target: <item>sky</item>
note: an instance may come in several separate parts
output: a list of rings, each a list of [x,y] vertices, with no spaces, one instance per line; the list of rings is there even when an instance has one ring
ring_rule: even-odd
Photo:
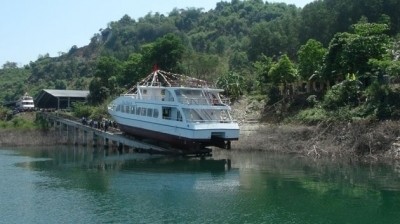
[[[90,44],[90,39],[110,22],[119,20],[126,14],[135,19],[142,17],[149,13],[154,13],[158,12],[167,15],[175,8],[182,9],[193,7],[198,8],[202,8],[206,11],[215,8],[216,4],[221,1],[231,1],[229,0],[120,0],[39,0],[35,1],[31,0],[3,0],[0,9],[0,69],[5,62],[16,62],[20,67],[27,64],[31,61],[36,61],[39,56],[49,54],[51,58],[57,56],[62,52],[68,52],[73,45],[80,47]],[[314,0],[270,0],[267,2],[283,2],[289,4],[294,4],[298,7],[303,7]]]

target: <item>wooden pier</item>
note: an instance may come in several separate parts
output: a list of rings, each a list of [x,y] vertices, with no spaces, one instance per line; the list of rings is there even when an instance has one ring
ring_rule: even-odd
[[[166,146],[163,146],[157,142],[136,139],[132,136],[126,135],[121,132],[117,129],[111,128],[107,131],[85,125],[78,121],[56,113],[41,112],[40,116],[47,121],[51,130],[59,133],[59,136],[65,138],[68,143],[78,145],[91,145],[94,147],[98,147],[111,148],[126,152],[140,152],[154,154],[167,154],[174,155],[197,156],[211,156],[211,149],[206,148],[188,151],[183,150]]]

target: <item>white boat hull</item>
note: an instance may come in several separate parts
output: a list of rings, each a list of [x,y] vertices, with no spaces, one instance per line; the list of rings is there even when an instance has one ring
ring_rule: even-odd
[[[210,146],[224,147],[224,149],[231,140],[238,140],[239,132],[239,128],[237,123],[218,123],[217,125],[213,123],[207,124],[192,124],[176,125],[176,122],[170,121],[172,122],[156,123],[156,122],[143,119],[142,120],[127,116],[121,113],[118,115],[114,113],[113,117],[118,124],[121,131],[135,136],[157,140],[170,144],[173,146],[187,149]]]

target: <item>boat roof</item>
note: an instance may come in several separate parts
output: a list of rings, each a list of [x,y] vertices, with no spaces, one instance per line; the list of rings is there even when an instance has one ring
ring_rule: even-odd
[[[219,91],[219,89],[209,88],[210,84],[207,81],[180,74],[177,74],[161,70],[155,70],[138,83],[138,84],[127,91],[127,94],[136,92],[138,86],[143,87],[152,87],[150,86],[159,87],[174,87],[177,89],[181,88],[197,90],[201,88],[212,90]]]

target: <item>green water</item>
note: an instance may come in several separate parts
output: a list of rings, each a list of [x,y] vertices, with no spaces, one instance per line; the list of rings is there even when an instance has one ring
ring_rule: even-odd
[[[179,158],[141,154],[122,154],[89,148],[71,147],[59,147],[55,148],[28,148],[24,149],[6,148],[0,149],[0,223],[400,223],[400,165],[363,164],[352,161],[328,161],[314,160],[291,155],[281,155],[261,153],[235,153],[223,151],[215,151],[213,157],[204,159],[190,158]]]

